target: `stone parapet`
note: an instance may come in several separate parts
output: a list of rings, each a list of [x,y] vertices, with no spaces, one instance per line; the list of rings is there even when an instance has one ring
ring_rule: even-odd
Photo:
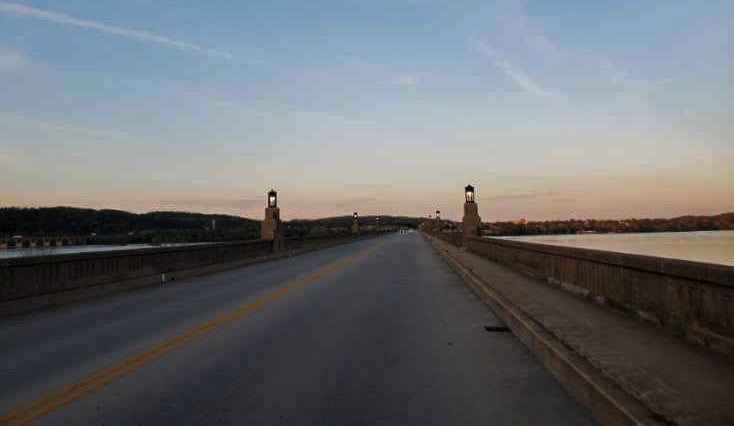
[[[661,326],[676,335],[680,335],[730,356],[734,356],[734,267],[723,265],[581,248],[557,246],[496,238],[475,238],[470,239],[467,249],[471,252],[572,292],[615,310]]]
[[[381,235],[381,233],[362,233],[286,239],[284,252],[274,251],[275,241],[262,240],[137,249],[4,259],[0,259],[0,315],[21,312],[46,306],[57,305],[141,286],[164,282],[232,267],[242,266],[251,263],[350,242],[367,237]]]

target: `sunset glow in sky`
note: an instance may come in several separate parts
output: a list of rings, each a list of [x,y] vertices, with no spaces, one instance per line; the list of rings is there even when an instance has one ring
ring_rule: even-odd
[[[206,2],[189,0],[63,1],[38,0],[21,3],[0,2],[0,206],[79,206],[137,211],[180,210],[261,217],[267,189],[278,189],[284,218],[363,214],[425,215],[440,208],[444,217],[460,219],[464,184],[475,184],[483,220],[654,217],[734,212],[734,2],[727,0],[572,1],[456,0],[283,0],[240,2]]]

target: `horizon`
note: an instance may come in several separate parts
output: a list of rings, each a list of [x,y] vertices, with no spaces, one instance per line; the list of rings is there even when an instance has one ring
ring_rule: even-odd
[[[604,1],[591,4],[513,0],[376,0],[372,2],[325,0],[316,4],[282,0],[258,4],[207,4],[186,0],[173,4],[152,0],[125,2],[43,1],[0,2],[0,83],[6,90],[0,101],[0,182],[0,206],[64,205],[139,212],[165,210],[224,214],[260,220],[267,189],[278,189],[284,217],[306,219],[343,216],[355,211],[376,215],[424,217],[440,209],[444,218],[461,219],[464,184],[476,185],[482,221],[656,218],[711,215],[734,211],[734,113],[728,106],[734,93],[730,77],[734,68],[733,2]]]
[[[603,221],[642,220],[670,220],[688,216],[697,217],[712,217],[730,214],[734,214],[734,211],[725,211],[717,213],[698,215],[685,215],[665,217],[628,217],[616,219],[605,217],[595,217],[591,218],[575,217],[556,219],[536,219],[521,217],[502,220],[486,220],[482,219],[482,223],[507,222],[520,219],[524,219],[530,222],[541,222],[564,221],[584,221],[588,220]],[[110,210],[136,214],[163,213],[178,213],[195,214],[211,216],[227,216],[256,221],[262,221],[262,218],[233,215],[223,213],[176,210],[160,210],[139,212],[116,209],[104,209],[88,207],[61,205],[55,206],[0,206],[0,209],[5,208],[19,208],[40,209],[67,208],[101,210]],[[351,218],[353,214],[341,214],[343,215],[314,217],[285,217],[282,219],[286,222],[303,220],[304,221],[332,219],[347,218]],[[362,214],[358,212],[360,218],[389,217],[403,217],[413,219],[424,219],[429,220],[428,215],[420,216],[411,216],[396,214],[378,214],[372,213]],[[461,218],[456,218],[444,217],[443,212],[441,221],[448,221],[457,223],[461,223]]]

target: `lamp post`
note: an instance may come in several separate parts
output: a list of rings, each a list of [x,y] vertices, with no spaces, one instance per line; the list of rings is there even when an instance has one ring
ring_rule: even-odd
[[[481,227],[481,219],[478,213],[478,206],[476,202],[476,197],[475,188],[469,184],[464,189],[465,198],[464,209],[464,215],[462,220],[463,228],[463,232],[462,247],[468,247],[471,237],[480,235]]]
[[[261,240],[272,241],[273,247],[273,252],[277,253],[282,251],[284,248],[284,231],[277,204],[277,192],[272,189],[267,193],[266,204],[265,217],[261,224]]]

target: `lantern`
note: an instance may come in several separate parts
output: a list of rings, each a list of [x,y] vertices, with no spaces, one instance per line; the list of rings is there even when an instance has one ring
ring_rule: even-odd
[[[466,203],[475,203],[475,190],[473,186],[468,184],[465,188],[465,195]]]
[[[277,192],[272,189],[268,192],[267,197],[267,204],[268,208],[273,208],[277,207]]]

